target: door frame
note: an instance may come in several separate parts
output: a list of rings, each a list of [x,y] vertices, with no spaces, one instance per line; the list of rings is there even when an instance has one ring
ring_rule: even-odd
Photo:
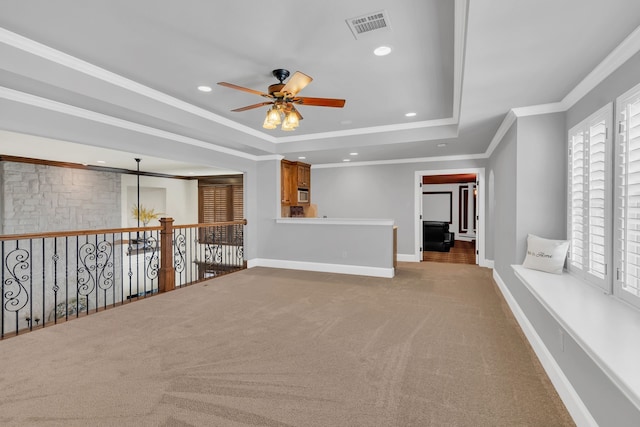
[[[491,267],[485,257],[485,223],[486,219],[485,210],[485,168],[460,168],[458,169],[438,169],[415,171],[414,187],[415,197],[414,195],[415,228],[414,244],[415,250],[414,257],[414,261],[418,262],[422,261],[422,256],[421,247],[422,241],[421,237],[422,231],[422,176],[430,176],[472,173],[476,175],[477,189],[477,218],[473,220],[477,221],[476,240],[476,264],[483,267]]]

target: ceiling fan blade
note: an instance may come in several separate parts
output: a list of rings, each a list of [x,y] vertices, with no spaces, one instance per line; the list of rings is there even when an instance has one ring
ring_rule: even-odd
[[[296,70],[294,74],[280,91],[280,92],[284,93],[288,93],[291,97],[295,96],[298,92],[308,85],[313,79],[309,76]]]
[[[346,101],[343,99],[321,98],[304,97],[297,97],[291,101],[300,105],[319,106],[340,108],[344,107]]]
[[[236,85],[231,83],[223,82],[219,82],[216,84],[226,87],[246,92],[266,97],[271,97],[271,95],[252,89]]]
[[[240,112],[244,111],[261,107],[266,105],[270,105],[274,103],[272,102],[261,102],[263,103],[259,103],[231,110],[231,111],[236,112]]]

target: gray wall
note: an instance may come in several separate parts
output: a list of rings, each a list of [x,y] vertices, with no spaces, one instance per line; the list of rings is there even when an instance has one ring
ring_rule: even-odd
[[[473,168],[485,168],[486,160],[479,160],[468,160],[398,164],[320,168],[312,168],[312,202],[318,205],[318,217],[326,216],[332,218],[360,218],[393,219],[398,227],[398,254],[414,254],[417,248],[414,247],[416,218],[415,217],[415,171],[424,171]]]
[[[517,162],[516,151],[516,140],[517,122],[510,129],[492,155],[489,169],[494,178],[493,200],[489,200],[489,205],[493,207],[494,218],[493,216],[494,231],[487,239],[493,242],[494,267],[500,274],[510,271],[510,265],[516,262],[516,241],[513,237],[516,233],[516,166]]]
[[[494,174],[493,201],[489,199],[489,205],[493,207],[493,233],[495,269],[537,333],[599,425],[616,426],[627,426],[636,425],[640,415],[638,410],[605,375],[575,341],[565,332],[565,346],[562,350],[558,337],[562,327],[537,300],[514,274],[510,265],[523,262],[526,249],[526,235],[532,233],[551,238],[566,238],[566,169],[567,155],[566,138],[569,114],[559,113],[519,118],[506,135],[491,157],[488,175]],[[585,108],[582,113],[585,117],[603,105],[599,104],[592,111]],[[598,95],[599,101],[605,101]]]
[[[280,205],[280,161],[278,160],[260,162],[257,166],[257,180],[260,184],[260,189],[256,196],[258,209],[256,221],[257,233],[257,247],[254,256],[248,257],[248,259],[257,258],[271,258],[271,244],[280,239],[275,228],[275,218],[279,217]],[[296,240],[292,240],[289,244],[295,244]]]
[[[0,163],[0,172],[2,176],[2,234],[15,234],[105,228],[119,228],[121,219],[120,206],[120,174],[94,171],[6,161]]]
[[[517,221],[516,259],[519,264],[523,261],[526,253],[526,238],[529,233],[552,239],[566,239],[567,171],[567,149],[564,114],[558,113],[518,118],[517,131],[517,177],[516,181]]]
[[[257,179],[260,184],[260,190],[257,194],[257,239],[258,243],[254,256],[249,256],[248,259],[256,258],[291,261],[392,268],[392,254],[376,251],[380,247],[392,250],[392,235],[391,226],[387,229],[377,226],[318,225],[302,224],[276,224],[275,219],[280,215],[280,161],[260,161],[257,166]],[[356,214],[342,217],[354,218],[365,218],[366,216]],[[318,191],[312,178],[312,197]]]

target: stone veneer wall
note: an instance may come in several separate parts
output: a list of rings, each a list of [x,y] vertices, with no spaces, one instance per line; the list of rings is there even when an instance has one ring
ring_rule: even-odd
[[[34,164],[3,161],[0,164],[0,199],[1,205],[0,222],[0,233],[5,234],[15,234],[75,230],[113,228],[121,228],[121,174]]]

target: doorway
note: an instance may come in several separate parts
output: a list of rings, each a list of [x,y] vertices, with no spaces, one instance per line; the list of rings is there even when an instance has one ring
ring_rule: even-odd
[[[416,261],[452,262],[485,265],[483,241],[484,233],[484,204],[481,196],[484,192],[484,168],[474,168],[472,169],[457,169],[422,171],[416,173]],[[436,233],[436,243],[433,242],[433,235],[423,231],[435,225],[439,230],[442,226],[450,239],[443,244],[439,243],[440,236]]]

